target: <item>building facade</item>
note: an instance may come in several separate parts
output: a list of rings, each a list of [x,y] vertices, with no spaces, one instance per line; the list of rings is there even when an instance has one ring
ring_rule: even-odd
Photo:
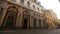
[[[55,22],[57,21],[57,17],[56,14],[52,11],[54,10],[49,9],[47,10],[45,9],[44,11],[46,23],[48,23],[48,29],[52,29],[56,28]]]
[[[44,16],[43,12],[40,10],[44,8],[36,1],[38,0],[0,0],[0,28],[3,29],[7,29],[5,28],[10,29],[26,29],[39,28],[43,28],[47,27],[43,24],[45,24],[44,19],[45,19]]]
[[[58,29],[60,29],[60,19],[57,19],[57,20],[56,24]]]

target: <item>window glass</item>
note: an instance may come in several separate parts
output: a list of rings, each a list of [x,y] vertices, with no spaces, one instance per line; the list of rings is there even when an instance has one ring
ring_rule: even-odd
[[[16,2],[16,0],[12,0],[10,1]]]
[[[35,11],[35,6],[33,4],[33,8]]]
[[[39,8],[37,8],[38,10],[39,12]]]
[[[24,4],[24,0],[20,0],[21,4]]]
[[[11,15],[8,15],[7,21],[5,26],[8,27],[12,27],[13,25],[14,19],[14,15],[10,14]]]
[[[28,1],[27,3],[28,7],[30,7],[30,3]]]

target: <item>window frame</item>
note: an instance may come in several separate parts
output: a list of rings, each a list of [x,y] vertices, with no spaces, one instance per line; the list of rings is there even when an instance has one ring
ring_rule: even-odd
[[[16,0],[12,0],[10,1],[16,2]]]
[[[38,12],[39,10],[39,8],[37,7]]]
[[[30,2],[27,2],[27,6],[30,7]]]
[[[33,9],[35,10],[35,5],[33,5]]]
[[[20,0],[20,4],[24,5],[24,0]]]

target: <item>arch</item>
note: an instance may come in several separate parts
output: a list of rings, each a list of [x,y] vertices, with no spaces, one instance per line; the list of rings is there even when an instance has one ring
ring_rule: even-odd
[[[27,29],[29,26],[30,19],[30,15],[29,11],[25,10],[24,12],[23,10],[23,16],[22,21],[23,29]]]
[[[17,16],[16,18],[17,15],[14,13],[7,12],[7,14],[5,16],[2,26],[5,27],[12,28],[10,27],[15,27],[16,20]]]
[[[27,2],[27,6],[30,7],[30,2]]]
[[[5,27],[13,27],[14,17],[16,17],[12,14],[9,14],[7,17],[7,18],[6,22]]]
[[[10,6],[6,7],[7,9],[11,7],[15,7],[17,10],[18,12],[19,10],[19,8],[18,7],[13,5],[8,5]]]
[[[13,12],[11,11],[18,13],[17,11],[19,10],[14,6],[11,6],[7,8],[7,10]]]
[[[18,10],[15,6],[9,6],[7,9],[7,12],[6,13],[2,26],[7,27],[15,27],[17,17],[18,11]],[[16,9],[17,9],[16,13],[15,11],[12,11],[8,10],[9,9],[12,7],[13,9],[11,10]],[[10,22],[9,18],[10,20],[10,17],[12,22]],[[7,24],[10,23],[11,25]],[[13,15],[13,16],[12,17],[12,15]],[[11,23],[12,23],[13,24],[11,24]]]
[[[28,13],[30,16],[30,14],[29,10],[26,9],[22,12],[24,13]]]

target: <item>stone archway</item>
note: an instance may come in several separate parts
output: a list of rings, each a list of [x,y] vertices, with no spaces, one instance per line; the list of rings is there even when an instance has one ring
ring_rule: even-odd
[[[14,27],[15,27],[17,17],[18,9],[14,6],[10,6],[7,8],[7,12],[4,19],[2,26],[5,27],[11,27],[9,28]]]
[[[9,14],[7,17],[5,27],[13,27],[13,24],[15,17],[13,14]]]
[[[43,28],[41,26],[41,19],[38,19],[39,24],[39,28]]]
[[[23,28],[26,29],[27,29],[28,25],[28,18],[23,18]]]
[[[25,29],[29,28],[30,16],[30,14],[27,10],[23,12],[23,16],[22,21],[23,25],[23,29]]]

